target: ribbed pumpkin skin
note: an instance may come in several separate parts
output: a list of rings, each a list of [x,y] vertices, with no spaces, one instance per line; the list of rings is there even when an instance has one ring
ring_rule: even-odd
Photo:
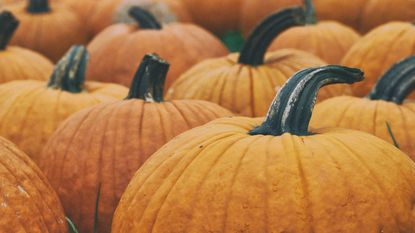
[[[9,233],[30,233],[34,232],[51,233],[68,233],[67,226],[62,206],[55,192],[37,166],[21,151],[12,143],[0,137],[0,182],[1,186],[0,193],[0,216],[0,232]]]
[[[392,65],[400,60],[413,54],[415,54],[415,26],[409,23],[399,22],[392,22],[378,27],[366,35],[351,48],[342,61],[342,65],[361,68],[365,73],[365,81],[352,85],[353,91],[356,96],[366,96],[370,90],[380,76]]]
[[[82,21],[70,8],[58,3],[51,3],[51,10],[49,13],[35,14],[29,14],[26,9],[27,5],[26,1],[16,4],[6,5],[4,9],[11,11],[16,17],[20,21],[20,25],[12,39],[11,44],[22,46],[38,52],[44,55],[55,62],[74,44],[83,44],[87,42],[87,34]]]
[[[411,0],[357,0],[349,1],[327,0],[314,0],[314,2],[319,18],[335,20],[342,22],[350,26],[363,33],[365,33],[379,25],[396,20],[409,21],[413,21],[415,17],[415,2]]]
[[[290,49],[285,49],[267,54],[264,65],[256,67],[238,64],[237,61],[238,54],[232,54],[224,58],[212,59],[197,64],[180,77],[172,86],[167,93],[167,98],[174,99],[201,99],[216,103],[230,110],[236,114],[246,116],[264,116],[276,94],[276,90],[284,84],[289,77],[303,68],[323,66],[325,63],[311,54],[302,51]],[[319,95],[320,99],[324,99],[338,95],[351,93],[350,87],[343,85],[335,85],[329,87],[323,88]]]
[[[280,34],[270,47],[269,51],[273,51],[285,48],[293,48],[309,52],[317,56],[330,64],[339,64],[344,56],[353,45],[360,39],[360,35],[353,30],[353,29],[334,21],[323,21],[314,25],[308,25],[300,27],[293,27]]]
[[[297,137],[287,133],[277,137],[269,136],[249,136],[248,131],[261,123],[261,119],[235,118],[218,120],[187,132],[175,138],[154,154],[134,176],[122,198],[114,216],[112,233],[211,232],[289,232],[302,233],[317,232],[413,232],[415,225],[413,200],[415,196],[415,164],[404,154],[387,143],[365,133],[341,129],[319,130],[312,136]]]
[[[15,81],[0,85],[0,135],[14,142],[36,162],[43,148],[50,136],[62,121],[72,114],[82,109],[102,102],[111,101],[124,98],[129,90],[121,86],[113,84],[104,84],[93,82],[87,82],[85,86],[85,92],[76,94],[68,92],[47,88],[45,82],[29,80],[23,81]]]
[[[146,53],[155,52],[165,59],[172,65],[166,81],[166,87],[170,86],[172,82],[193,65],[205,59],[226,55],[227,51],[220,41],[203,29],[197,26],[189,24],[173,23],[174,24],[165,25],[162,30],[141,30],[136,26],[132,25],[120,24],[112,25],[99,34],[88,46],[91,57],[88,72],[88,77],[99,81],[119,83],[125,86],[129,86],[133,75],[141,59]]]
[[[43,56],[39,54],[29,50],[13,46],[9,46],[4,50],[0,50],[0,83],[3,83],[15,80],[25,80],[29,79],[34,80],[45,80],[51,72],[52,73],[53,68],[53,64],[49,60]]]
[[[98,186],[101,182],[101,197],[99,207],[99,219],[98,232],[110,232],[112,216],[120,198],[130,180],[136,171],[150,155],[175,136],[187,130],[206,123],[219,117],[232,116],[230,112],[214,104],[203,101],[176,101],[160,103],[151,103],[140,100],[126,100],[113,103],[100,105],[80,112],[70,117],[54,134],[46,146],[40,159],[40,166],[61,198],[66,211],[81,232],[92,232]]]
[[[410,110],[411,104],[398,105],[394,103],[381,100],[372,100],[364,98],[348,97],[343,96],[330,99],[317,104],[313,112],[313,117],[311,122],[311,126],[320,128],[325,127],[338,127],[358,130],[367,132],[393,144],[393,141],[387,129],[386,122],[390,124],[394,135],[401,149],[406,153],[415,161],[415,111]]]

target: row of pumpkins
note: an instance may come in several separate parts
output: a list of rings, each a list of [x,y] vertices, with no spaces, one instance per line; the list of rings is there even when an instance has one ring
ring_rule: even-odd
[[[356,30],[335,21],[318,22],[312,0],[306,0],[303,7],[289,7],[271,14],[258,24],[258,18],[278,8],[302,2],[293,1],[211,0],[207,1],[185,0],[120,1],[112,0],[64,0],[60,1],[34,0],[11,4],[4,0],[0,19],[0,135],[12,142],[0,138],[0,232],[177,232],[415,232],[415,162],[415,103],[409,100],[415,81],[415,25],[404,21],[389,22],[375,28],[362,37],[356,31],[362,32],[391,19],[409,20],[415,18],[414,2],[401,0],[393,3],[386,1],[341,1],[315,0],[317,13],[337,19],[354,26]],[[241,30],[247,36],[240,52],[230,54],[216,36],[232,30]],[[130,17],[129,22],[110,25],[116,8],[120,18]],[[171,22],[176,20],[197,23],[210,31],[191,23]],[[343,127],[367,132],[377,137],[362,132],[332,127]],[[92,38],[87,47],[72,44],[85,43]]]

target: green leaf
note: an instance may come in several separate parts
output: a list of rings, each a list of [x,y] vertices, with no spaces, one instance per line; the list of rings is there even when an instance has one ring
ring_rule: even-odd
[[[67,220],[69,227],[69,233],[78,233],[77,229],[76,228],[74,223],[67,217],[64,218]]]
[[[392,139],[393,142],[396,148],[397,147],[399,150],[400,148],[400,147],[395,137],[394,136],[393,132],[391,128],[391,126],[389,122],[386,122],[387,129],[389,134]]]
[[[222,43],[223,42],[230,52],[239,52],[241,49],[245,41],[245,40],[241,32],[239,31],[230,31],[221,36]]]

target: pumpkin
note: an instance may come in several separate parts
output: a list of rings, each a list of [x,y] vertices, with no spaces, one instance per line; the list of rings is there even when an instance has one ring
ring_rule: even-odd
[[[361,97],[367,94],[380,76],[391,66],[398,61],[415,53],[415,27],[412,23],[398,22],[391,22],[384,25],[377,27],[359,40],[346,54],[341,63],[346,66],[354,67],[358,67],[364,70],[366,78],[364,82],[359,83],[352,86],[354,94]]]
[[[317,22],[313,5],[312,0],[305,0],[306,12],[306,26],[293,27],[284,32],[274,41],[269,50],[271,51],[286,48],[293,48],[303,50],[314,54],[330,64],[339,64],[346,53],[360,38],[359,34],[357,33],[351,28],[334,21],[327,21]]]
[[[0,137],[0,206],[0,215],[2,216],[0,222],[0,232],[8,233],[17,232],[68,233],[67,226],[62,206],[57,195],[39,169],[27,155],[10,142]]]
[[[89,44],[88,48],[91,54],[91,68],[88,72],[88,77],[93,77],[100,81],[117,83],[128,86],[131,78],[134,74],[135,70],[132,68],[138,66],[137,62],[147,53],[154,52],[169,61],[172,65],[172,69],[167,78],[166,85],[167,87],[185,71],[195,64],[208,58],[221,56],[226,54],[226,50],[222,43],[212,35],[203,29],[195,25],[180,23],[174,23],[161,26],[150,13],[138,7],[132,7],[130,11],[131,16],[135,18],[139,27],[135,25],[117,24],[109,27],[101,33]],[[209,45],[209,49],[205,48]]]
[[[99,105],[77,113],[66,120],[53,135],[45,147],[40,160],[40,166],[61,198],[67,214],[74,222],[80,232],[93,232],[93,224],[95,209],[95,203],[94,199],[98,194],[98,187],[101,187],[98,215],[98,232],[110,233],[112,215],[124,190],[134,173],[147,159],[150,155],[175,136],[189,129],[206,123],[216,118],[233,115],[227,110],[209,102],[194,100],[182,100],[163,102],[163,85],[169,64],[154,55],[146,55],[143,60],[134,78],[128,97],[121,101]]]
[[[349,97],[337,97],[324,101],[316,106],[311,124],[314,127],[338,127],[354,129],[364,131],[370,133],[391,143],[398,143],[401,149],[409,155],[415,161],[415,144],[413,143],[415,139],[415,111],[411,110],[415,104],[408,102],[404,102],[405,98],[415,89],[415,56],[403,60],[395,65],[381,77],[367,98]],[[391,127],[391,132],[389,132],[387,124]]]
[[[273,99],[275,95],[275,89],[281,87],[290,76],[296,72],[304,68],[324,65],[325,63],[316,57],[305,52],[291,49],[277,51],[273,53],[265,54],[265,52],[272,41],[279,33],[293,26],[300,25],[304,22],[304,13],[302,8],[299,7],[295,8],[290,8],[274,14],[263,21],[253,32],[246,42],[240,54],[234,53],[222,58],[212,59],[203,62],[194,66],[184,74],[172,85],[167,94],[167,98],[176,99],[201,99],[216,103],[228,109],[237,114],[245,116],[262,116],[266,114],[269,104]],[[340,85],[325,89],[321,93],[321,98],[326,98],[345,93],[351,92],[348,87]]]
[[[74,12],[70,8],[58,3],[54,3],[49,6],[48,0],[29,0],[27,5],[24,1],[16,4],[7,5],[3,8],[12,12],[20,21],[20,25],[11,41],[11,45],[16,45],[31,49],[44,55],[53,61],[56,61],[65,54],[66,51],[74,44],[81,44],[87,42],[87,35],[82,22]]]
[[[50,136],[62,121],[72,114],[84,108],[100,103],[123,98],[128,90],[121,86],[113,84],[107,84],[95,82],[84,82],[84,75],[87,63],[87,53],[85,48],[81,46],[76,46],[71,49],[56,66],[48,82],[33,80],[19,80],[10,82],[0,85],[0,135],[14,142],[36,162],[38,162],[38,158],[44,145]]]
[[[342,22],[350,26],[363,33],[365,33],[378,26],[385,23],[396,20],[407,21],[413,21],[415,17],[415,2],[411,0],[357,0],[349,1],[327,0],[315,0],[316,9],[320,18],[325,19],[330,19]]]
[[[39,80],[45,80],[46,75],[50,74],[53,68],[52,63],[45,57],[35,52],[22,48],[14,46],[8,46],[8,44],[19,24],[16,18],[8,11],[4,11],[0,13],[0,83],[3,83],[14,80],[24,80],[28,79]]]
[[[405,154],[386,142],[366,133],[345,129],[327,128],[308,131],[308,125],[319,87],[332,83],[349,83],[363,79],[360,70],[335,66],[305,69],[289,79],[272,104],[265,120],[240,117],[220,119],[184,133],[169,142],[154,154],[149,159],[136,173],[124,193],[114,215],[112,233],[168,232],[172,233],[187,232],[294,232],[298,233],[323,232],[412,232],[415,227],[413,212],[415,193],[415,165]]]

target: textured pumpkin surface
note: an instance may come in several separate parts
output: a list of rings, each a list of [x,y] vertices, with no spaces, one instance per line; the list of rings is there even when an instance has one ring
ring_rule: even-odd
[[[86,107],[106,101],[110,101],[125,97],[128,90],[124,87],[113,84],[104,84],[93,82],[87,82],[82,93],[73,94],[69,92],[52,89],[46,87],[46,83],[41,81],[26,80],[24,81],[13,81],[0,86],[0,135],[14,142],[32,158],[36,163],[43,147],[58,125],[70,115]]]
[[[9,233],[27,233],[31,232],[54,233],[68,233],[67,225],[61,204],[55,192],[37,166],[21,151],[12,143],[0,137],[0,216],[0,232]]]
[[[31,14],[26,11],[27,5],[26,1],[21,3],[8,5],[3,8],[12,12],[19,20],[20,24],[11,42],[11,44],[22,46],[38,52],[49,58],[53,61],[57,61],[73,44],[82,44],[87,42],[87,38],[86,31],[82,22],[76,14],[69,8],[60,4],[55,3],[51,4],[51,11],[46,13]]]
[[[99,207],[99,217],[98,232],[110,232],[112,216],[123,192],[134,173],[150,155],[175,136],[189,129],[206,123],[216,118],[232,115],[229,111],[214,104],[203,101],[176,101],[160,103],[153,103],[135,99],[100,105],[77,113],[70,117],[54,134],[46,146],[40,159],[40,166],[49,179],[61,198],[67,214],[74,222],[80,232],[92,232],[95,209],[95,200],[97,196],[98,187],[101,183],[101,193]]]
[[[349,1],[327,0],[314,0],[314,2],[319,18],[324,19],[330,19],[342,22],[364,33],[374,28],[375,27],[387,22],[396,20],[409,21],[413,21],[415,17],[415,1],[411,0],[357,0]]]
[[[141,58],[147,53],[154,52],[170,62],[171,68],[166,83],[167,87],[185,71],[195,64],[208,58],[222,56],[227,53],[225,48],[220,41],[203,29],[197,26],[190,24],[173,23],[165,26],[160,30],[141,30],[135,25],[118,24],[110,26],[102,32],[89,44],[88,49],[91,55],[90,69],[88,69],[88,77],[101,81],[118,83],[126,86],[130,86],[131,77],[133,76]]]
[[[293,232],[299,233],[320,232],[400,232],[411,233],[415,228],[414,208],[415,186],[415,165],[406,155],[387,143],[373,136],[360,132],[340,129],[318,130],[311,136],[294,136],[287,133],[277,137],[269,136],[249,136],[248,131],[261,123],[261,119],[235,118],[231,119],[221,119],[187,132],[175,138],[154,154],[140,169],[135,175],[123,196],[114,216],[112,233],[171,232]]]
[[[290,49],[285,49],[267,54],[264,65],[255,67],[237,63],[238,54],[231,54],[225,58],[212,59],[202,62],[193,67],[180,77],[167,92],[167,98],[176,99],[201,99],[216,103],[238,114],[246,116],[264,116],[268,109],[278,90],[286,81],[292,75],[303,68],[323,66],[325,63],[313,55],[302,51]],[[347,85],[336,85],[323,88],[319,95],[319,99],[324,99],[339,95],[352,93],[350,89]]]
[[[415,112],[410,109],[412,104],[408,104],[398,105],[394,103],[381,100],[372,100],[365,98],[347,97],[343,96],[334,98],[324,101],[316,106],[311,123],[311,127],[338,127],[358,130],[370,133],[380,138],[393,144],[393,140],[387,128],[386,123],[388,122],[391,126],[393,134],[399,144],[400,148],[415,160]]]
[[[45,80],[52,71],[53,69],[53,65],[48,59],[41,55],[32,51],[14,46],[10,46],[4,50],[0,50],[0,83],[4,83],[9,81],[18,80],[25,80],[29,79],[34,80]]]
[[[409,23],[399,22],[392,22],[378,27],[366,35],[351,48],[342,61],[343,65],[351,67],[357,67],[362,69],[365,73],[365,81],[352,85],[354,94],[358,96],[366,96],[370,90],[380,76],[392,65],[400,60],[413,54],[415,54],[415,26]]]
[[[330,64],[339,64],[344,56],[348,51],[360,38],[359,34],[350,28],[334,21],[323,21],[317,24],[291,28],[279,35],[275,41],[274,41],[269,50],[272,51],[284,48],[291,48],[303,50],[311,53],[319,57]]]

